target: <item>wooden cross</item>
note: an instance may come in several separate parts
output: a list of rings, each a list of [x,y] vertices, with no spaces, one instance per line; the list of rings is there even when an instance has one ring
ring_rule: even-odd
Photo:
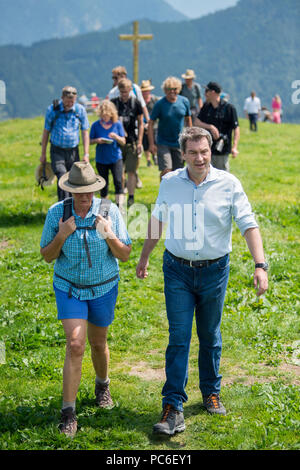
[[[152,40],[154,35],[150,34],[139,34],[139,22],[134,20],[133,25],[133,35],[119,35],[119,39],[122,40],[131,40],[133,43],[133,79],[134,83],[138,84],[139,76],[139,53],[138,47],[140,39],[141,40]]]

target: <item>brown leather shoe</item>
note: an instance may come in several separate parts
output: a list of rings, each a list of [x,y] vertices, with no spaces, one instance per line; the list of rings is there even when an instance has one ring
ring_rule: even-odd
[[[59,425],[60,432],[64,434],[68,437],[74,437],[77,431],[77,421],[75,412],[72,407],[69,407],[62,410],[61,411],[61,421]]]
[[[109,382],[106,384],[96,383],[95,388],[96,402],[99,407],[104,408],[112,408],[114,405],[111,396],[109,388]]]

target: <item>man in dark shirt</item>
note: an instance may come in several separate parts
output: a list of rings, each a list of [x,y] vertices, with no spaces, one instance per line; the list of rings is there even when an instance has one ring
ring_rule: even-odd
[[[211,133],[213,140],[211,164],[218,169],[229,171],[229,154],[231,153],[234,159],[238,154],[237,148],[240,134],[239,125],[236,109],[233,105],[221,99],[220,95],[222,90],[220,85],[215,82],[209,82],[206,87],[205,92],[206,100],[198,115],[196,123],[197,125],[206,129]],[[233,134],[233,143],[232,140],[232,132]]]
[[[134,97],[129,95],[132,88],[132,82],[129,80],[124,78],[119,81],[118,86],[120,92],[120,96],[111,100],[115,105],[118,112],[119,118],[123,124],[126,136],[126,143],[122,150],[123,159],[128,178],[127,186],[128,190],[128,207],[134,203],[134,194],[136,186],[136,173],[142,151],[142,143],[144,126],[143,123],[143,111],[141,103]]]

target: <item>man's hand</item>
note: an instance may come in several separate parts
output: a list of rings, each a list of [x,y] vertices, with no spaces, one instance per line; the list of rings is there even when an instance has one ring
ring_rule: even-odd
[[[137,144],[137,153],[139,156],[142,152],[142,145],[141,144]]]
[[[40,160],[40,161],[42,164],[46,164],[46,159],[47,161],[46,155],[41,155]]]
[[[213,139],[214,140],[218,140],[220,136],[218,129],[213,125],[211,125],[213,124],[209,125],[208,129],[212,135]]]
[[[265,293],[268,288],[268,276],[266,271],[265,271],[261,268],[256,268],[254,274],[254,286],[257,290],[256,294],[258,297],[263,294]]]
[[[157,146],[153,144],[154,145],[149,146],[149,150],[152,155],[157,155]]]
[[[232,158],[236,158],[239,152],[238,151],[236,147],[232,147],[231,154],[232,154]]]
[[[148,268],[149,263],[148,259],[145,259],[141,258],[136,268],[136,274],[139,279],[143,279],[147,278],[148,274],[147,268]]]

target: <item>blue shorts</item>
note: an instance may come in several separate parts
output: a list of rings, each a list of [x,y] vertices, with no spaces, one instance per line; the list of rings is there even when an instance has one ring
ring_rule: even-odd
[[[97,298],[89,300],[80,300],[73,297],[69,298],[67,293],[58,289],[53,285],[56,298],[57,309],[58,313],[57,318],[61,320],[64,319],[84,319],[97,326],[102,327],[107,327],[113,322],[114,316],[114,311],[118,293],[118,284],[116,284],[109,292]]]

